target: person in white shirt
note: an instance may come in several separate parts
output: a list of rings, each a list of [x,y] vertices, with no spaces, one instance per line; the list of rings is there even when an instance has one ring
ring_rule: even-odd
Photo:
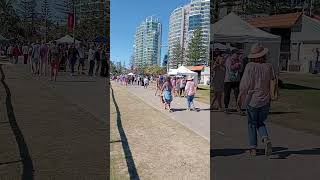
[[[7,49],[7,54],[9,57],[9,62],[12,62],[13,60],[13,51],[12,53],[13,49],[13,48],[11,44],[10,44],[8,48]]]
[[[27,64],[28,60],[29,51],[29,47],[26,42],[22,48],[22,52],[24,57],[24,64]]]
[[[144,88],[147,88],[149,83],[149,81],[147,75],[144,79]]]

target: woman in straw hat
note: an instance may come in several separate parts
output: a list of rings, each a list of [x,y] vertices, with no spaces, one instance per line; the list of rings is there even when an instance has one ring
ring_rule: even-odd
[[[249,149],[250,154],[254,156],[256,155],[257,141],[257,131],[265,145],[265,152],[266,156],[270,156],[272,152],[272,146],[265,123],[264,123],[268,116],[270,105],[271,98],[270,93],[270,82],[273,78],[273,71],[272,64],[266,63],[267,57],[268,49],[257,43],[252,46],[251,51],[248,57],[250,61],[245,68],[245,69],[240,85],[240,91],[238,101],[238,105],[247,108],[248,117],[248,128],[250,151]]]
[[[193,82],[194,78],[195,77],[189,76],[187,78],[187,82],[185,88],[185,92],[187,96],[187,102],[189,112],[191,109],[191,105],[193,106],[193,110],[195,110],[194,102],[193,101],[196,91],[197,87],[194,81]]]

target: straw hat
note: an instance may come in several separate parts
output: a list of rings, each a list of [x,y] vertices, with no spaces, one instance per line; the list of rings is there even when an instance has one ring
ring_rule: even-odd
[[[194,77],[192,76],[188,76],[186,80],[189,81],[194,79]]]
[[[249,55],[248,54],[248,58],[252,59],[257,58],[259,58],[265,56],[269,51],[269,49],[262,46],[261,44],[257,43],[255,44],[253,44]]]

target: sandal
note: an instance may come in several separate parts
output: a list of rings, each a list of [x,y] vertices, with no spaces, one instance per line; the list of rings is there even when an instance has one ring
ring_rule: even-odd
[[[265,154],[266,156],[270,156],[272,153],[272,144],[270,140],[266,140],[265,145]]]
[[[249,155],[255,157],[257,154],[256,149],[250,149],[245,152],[249,153]]]

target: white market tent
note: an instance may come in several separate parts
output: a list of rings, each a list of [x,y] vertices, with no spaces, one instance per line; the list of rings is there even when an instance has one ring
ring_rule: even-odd
[[[184,66],[181,66],[177,69],[169,69],[168,75],[186,75],[184,76],[189,75],[193,76],[197,75],[197,73],[193,71],[190,70]]]
[[[130,73],[127,75],[132,76],[136,74]]]
[[[317,20],[312,18],[305,15],[302,15],[301,24],[302,24],[301,29],[301,31],[293,32],[291,32],[291,39],[292,43],[306,42],[311,43],[317,43],[317,45],[320,41],[320,21]]]
[[[74,38],[69,35],[67,35],[63,37],[54,41],[58,42],[56,43],[69,43],[70,44],[74,42]],[[75,39],[75,43],[78,44],[81,42],[77,40],[76,41]]]
[[[168,75],[177,75],[177,69],[169,69]]]
[[[231,46],[229,46],[219,43],[214,43],[212,49],[214,49],[218,48],[219,50],[226,51],[228,49],[232,50],[237,49]]]
[[[189,75],[193,76],[197,75],[197,73],[193,71],[190,70],[184,66],[180,66],[177,70],[177,74],[180,75]]]
[[[259,29],[252,26],[248,23],[235,14],[234,13],[230,13],[222,19],[217,22],[211,26],[212,30],[210,36],[213,37],[214,43],[239,43],[243,44],[245,54],[249,54],[252,44],[253,44],[258,42],[269,49],[269,58],[270,62],[274,65],[275,70],[278,70],[279,68],[280,49],[281,37],[276,35],[274,35]]]
[[[300,65],[300,70],[298,71],[308,73],[313,71],[316,67],[317,56],[316,49],[320,47],[320,21],[302,14],[300,23],[301,23],[300,27],[300,31],[297,31],[291,32],[291,55],[290,64],[295,65],[297,64]]]

